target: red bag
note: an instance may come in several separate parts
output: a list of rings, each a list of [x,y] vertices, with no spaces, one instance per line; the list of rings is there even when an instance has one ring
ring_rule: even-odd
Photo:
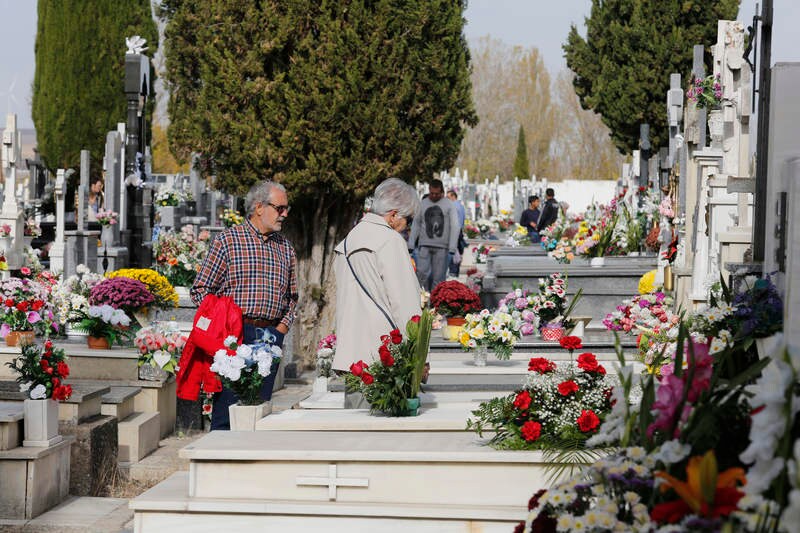
[[[242,343],[242,311],[230,297],[209,294],[202,301],[194,317],[192,330],[183,350],[179,364],[179,371],[176,377],[178,397],[187,400],[197,400],[201,389],[208,393],[217,392],[223,390],[217,375],[210,371],[214,353],[223,347],[223,340],[229,336],[235,336]]]

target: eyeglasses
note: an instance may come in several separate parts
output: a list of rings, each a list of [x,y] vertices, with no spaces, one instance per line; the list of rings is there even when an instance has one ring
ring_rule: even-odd
[[[276,211],[280,216],[280,214],[284,214],[288,215],[290,211],[290,206],[286,205],[276,205],[268,202],[265,204],[276,210]]]

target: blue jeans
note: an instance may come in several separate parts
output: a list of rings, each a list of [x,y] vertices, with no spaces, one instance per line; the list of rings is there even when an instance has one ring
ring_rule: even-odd
[[[229,412],[228,407],[238,402],[238,398],[236,394],[228,388],[223,386],[223,391],[214,395],[211,417],[211,430],[230,430]],[[284,339],[284,335],[272,327],[264,328],[258,328],[249,324],[243,324],[243,343],[248,344],[253,343],[256,339],[260,339],[265,329],[275,336],[275,345],[282,347]],[[260,394],[262,400],[267,401],[271,399],[273,388],[279,365],[279,361],[273,361],[270,375],[265,378],[262,382]]]

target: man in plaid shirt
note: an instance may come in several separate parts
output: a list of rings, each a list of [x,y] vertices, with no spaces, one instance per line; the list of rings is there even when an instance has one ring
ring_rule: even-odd
[[[265,329],[275,336],[275,344],[282,346],[284,337],[293,323],[298,296],[295,253],[289,241],[279,232],[290,209],[285,188],[278,183],[266,181],[253,186],[246,197],[246,218],[244,223],[224,230],[212,243],[191,290],[191,298],[197,306],[207,294],[231,297],[243,311],[243,343],[251,343],[261,338]],[[228,407],[239,400],[231,390],[226,388],[216,395],[213,404],[211,430],[230,429]],[[272,371],[262,385],[261,396],[265,401],[270,400],[278,365],[274,362]]]

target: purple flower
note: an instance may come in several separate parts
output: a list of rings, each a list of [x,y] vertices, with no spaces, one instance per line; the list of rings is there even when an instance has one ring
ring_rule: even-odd
[[[650,306],[650,302],[644,299],[643,299],[639,301],[639,304],[640,308],[649,308]]]
[[[515,305],[517,309],[521,310],[526,308],[528,303],[526,298],[517,298],[515,301]]]
[[[11,328],[8,324],[4,323],[0,326],[0,337],[4,338],[11,332]]]

